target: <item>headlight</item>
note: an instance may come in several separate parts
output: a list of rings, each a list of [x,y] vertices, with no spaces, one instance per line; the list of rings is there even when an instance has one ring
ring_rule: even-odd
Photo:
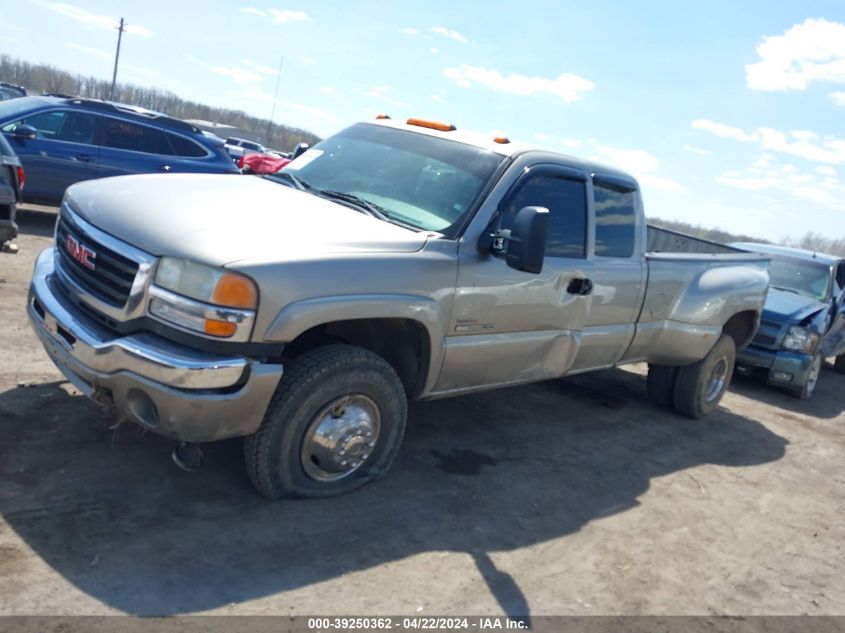
[[[251,330],[258,299],[258,291],[253,281],[241,274],[184,260],[172,258],[162,258],[158,263],[154,283],[150,290],[151,298],[148,312],[158,319],[181,328],[217,337],[240,341],[248,340]]]
[[[788,331],[786,336],[782,344],[782,348],[787,350],[798,351],[809,353],[813,353],[819,340],[819,335],[804,328],[799,326],[791,326]]]
[[[154,282],[159,286],[185,296],[207,303],[235,308],[256,309],[258,294],[255,285],[250,279],[240,274],[185,260],[165,257],[159,261]]]

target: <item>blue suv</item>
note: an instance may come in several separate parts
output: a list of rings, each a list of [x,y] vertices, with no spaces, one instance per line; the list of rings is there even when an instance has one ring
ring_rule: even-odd
[[[176,172],[240,173],[225,150],[222,140],[207,135],[189,123],[141,108],[105,101],[83,98],[51,96],[31,96],[0,102],[0,129],[22,161],[27,177],[24,201],[58,205],[68,186],[82,180],[139,173]]]

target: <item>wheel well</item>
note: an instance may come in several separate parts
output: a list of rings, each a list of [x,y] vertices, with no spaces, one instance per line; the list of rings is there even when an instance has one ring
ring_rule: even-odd
[[[733,315],[726,323],[723,328],[723,333],[732,337],[735,343],[737,350],[751,342],[754,333],[758,324],[759,315],[754,311],[744,311]]]
[[[403,384],[408,397],[417,397],[423,389],[428,369],[430,354],[430,339],[423,325],[414,320],[395,318],[381,318],[379,319],[360,319],[331,322],[314,327],[304,332],[285,346],[284,358],[293,359],[307,351],[327,345],[341,343],[358,346],[380,355],[394,368]]]

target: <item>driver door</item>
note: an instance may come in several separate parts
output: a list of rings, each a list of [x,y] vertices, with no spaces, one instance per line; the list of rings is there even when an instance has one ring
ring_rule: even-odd
[[[444,362],[434,393],[451,393],[540,380],[564,375],[572,365],[578,350],[590,303],[591,283],[585,271],[588,228],[587,175],[577,170],[553,165],[537,165],[525,171],[499,205],[498,228],[507,229],[518,210],[528,205],[549,208],[550,220],[543,270],[537,275],[511,269],[502,258],[479,253],[475,244],[460,244],[459,267],[453,316],[445,342]]]

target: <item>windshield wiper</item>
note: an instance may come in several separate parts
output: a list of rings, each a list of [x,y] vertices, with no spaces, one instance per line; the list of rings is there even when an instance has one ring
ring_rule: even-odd
[[[773,285],[770,285],[770,287],[778,290],[790,292],[796,294],[801,294],[800,292],[794,289],[785,287],[781,287]]]
[[[382,208],[360,197],[353,194],[331,190],[320,190],[318,189],[313,192],[324,197],[350,203],[363,212],[384,221],[390,222],[392,221],[388,213]]]
[[[273,174],[269,174],[262,176],[268,179],[276,181],[286,186],[291,186],[279,180],[280,178],[285,177],[291,182],[293,187],[301,191],[306,191],[313,188],[306,182],[300,178],[289,172],[284,171],[280,171]]]

